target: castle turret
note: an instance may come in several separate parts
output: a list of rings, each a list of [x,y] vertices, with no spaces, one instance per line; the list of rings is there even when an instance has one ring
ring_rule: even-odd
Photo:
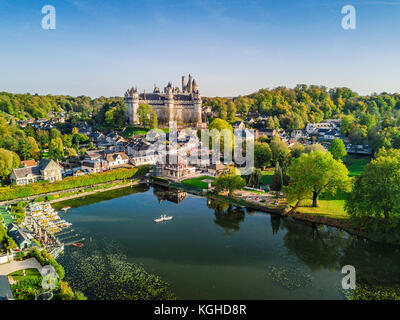
[[[194,78],[192,84],[192,89],[194,93],[199,93],[199,88]]]
[[[185,93],[186,91],[186,85],[185,87],[186,77],[184,76],[182,76],[182,92]]]
[[[139,123],[137,113],[137,111],[139,107],[139,96],[137,88],[132,88],[127,90],[125,93],[124,101],[128,108],[128,112],[127,117],[129,121],[130,124],[137,124]]]
[[[193,80],[191,75],[189,73],[189,78],[187,88],[188,86],[188,93],[192,93],[192,88],[193,90],[192,84],[193,84],[192,82]]]

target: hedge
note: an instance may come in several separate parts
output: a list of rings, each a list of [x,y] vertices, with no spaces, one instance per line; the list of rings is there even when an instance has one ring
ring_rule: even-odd
[[[24,186],[11,186],[0,188],[0,201],[16,199],[42,194],[81,187],[91,185],[109,182],[116,180],[124,180],[139,176],[142,176],[149,172],[151,166],[141,166],[141,167],[129,169],[118,169],[112,170],[102,173],[97,173],[74,177],[68,177],[62,180],[53,183],[47,182],[40,182],[34,183]]]
[[[30,250],[30,254],[31,256],[36,258],[41,265],[42,266],[49,265],[53,266],[57,274],[61,281],[64,278],[65,274],[64,268],[45,250],[40,251],[39,249],[34,247]]]

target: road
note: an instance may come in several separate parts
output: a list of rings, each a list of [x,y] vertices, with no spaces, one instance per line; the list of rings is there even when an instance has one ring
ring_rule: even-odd
[[[36,259],[37,258],[30,258],[22,261],[13,261],[5,264],[1,264],[0,267],[0,275],[7,275],[16,271],[26,269],[37,269],[40,273],[42,269],[42,267]]]

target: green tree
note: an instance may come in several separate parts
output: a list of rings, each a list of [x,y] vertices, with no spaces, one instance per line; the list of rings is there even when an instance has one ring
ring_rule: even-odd
[[[341,118],[341,124],[340,129],[342,134],[348,135],[354,123],[355,119],[353,115],[346,115]]]
[[[388,222],[392,220],[400,218],[400,151],[392,149],[387,151],[383,148],[378,153],[376,159],[373,159],[365,168],[363,173],[356,179],[354,187],[346,202],[346,210],[352,217],[361,219],[366,218],[374,218],[378,221],[383,218]]]
[[[287,174],[289,178],[289,185],[283,189],[289,202],[296,202],[295,208],[299,205],[300,201],[309,198],[313,200],[313,207],[318,207],[318,197],[323,191],[334,195],[339,190],[348,190],[350,181],[348,175],[348,171],[345,165],[340,161],[335,160],[330,152],[312,151],[311,152],[302,154],[300,158],[294,159],[287,169]]]
[[[272,152],[272,160],[275,165],[278,161],[281,164],[288,155],[289,153],[289,149],[285,142],[280,139],[279,136],[275,135],[277,136],[273,137],[270,143],[270,147]]]
[[[270,164],[272,156],[272,152],[270,146],[266,143],[256,143],[254,146],[254,158],[255,166],[262,169]]]
[[[49,149],[49,154],[52,159],[57,160],[61,160],[64,156],[64,149],[62,139],[59,137],[55,139],[51,139]]]
[[[231,198],[235,190],[240,189],[246,186],[246,181],[238,175],[230,174],[222,174],[216,178],[214,182],[215,188],[217,192],[222,192],[220,191],[228,190],[228,194]]]
[[[330,151],[333,156],[334,159],[337,160],[343,160],[343,159],[347,154],[346,148],[342,140],[337,138],[333,140],[332,140],[328,150]]]
[[[255,188],[259,188],[261,182],[262,176],[262,171],[259,169],[254,169],[252,173],[251,174],[246,176],[247,184],[249,186]]]
[[[232,138],[232,148],[233,148],[234,144],[233,128],[232,127],[228,122],[222,119],[218,118],[216,118],[210,123],[208,127],[210,131],[214,129],[216,129],[220,134],[223,130],[227,129],[230,133]],[[221,152],[224,152],[224,147],[225,141],[223,136],[219,137],[216,137],[216,143],[220,142],[220,148]],[[212,143],[210,143],[210,148],[213,148]],[[231,152],[232,149],[228,151],[226,152]],[[210,139],[211,141],[211,136]]]
[[[11,173],[13,169],[18,167],[20,163],[20,159],[18,155],[14,152],[0,148],[0,178],[3,180],[8,177]]]
[[[75,134],[77,134],[77,132],[70,135],[68,134],[64,134],[62,137],[63,145],[66,147],[70,148],[72,145],[72,139]]]
[[[304,152],[307,153],[309,153],[313,151],[318,151],[325,152],[327,151],[322,145],[318,143],[313,143],[315,144],[308,145],[304,148]]]
[[[28,142],[27,140],[20,140],[19,145],[19,154],[23,160],[26,160],[30,158],[31,154],[31,146]]]
[[[300,157],[303,152],[304,154],[305,149],[303,145],[299,143],[295,143],[290,149],[290,153],[291,157],[295,158],[299,158]]]
[[[227,106],[227,120],[231,122],[233,122],[235,121],[237,109],[235,104],[234,103],[230,101]]]
[[[142,126],[147,127],[150,125],[150,115],[152,110],[149,104],[140,104],[138,108],[137,113],[139,120],[139,122]]]
[[[149,122],[149,125],[150,129],[156,129],[158,126],[158,120],[156,112],[153,110],[151,110]]]
[[[27,142],[30,146],[30,157],[36,160],[39,160],[41,155],[39,146],[36,141],[34,137],[29,136],[26,140]]]
[[[279,163],[277,163],[275,169],[274,175],[272,183],[272,190],[278,191],[282,191],[281,190],[283,186],[283,176],[281,166],[280,168]]]

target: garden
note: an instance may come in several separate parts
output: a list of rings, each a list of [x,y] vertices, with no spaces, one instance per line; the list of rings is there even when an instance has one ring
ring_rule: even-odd
[[[185,185],[198,188],[201,189],[208,189],[208,185],[209,181],[206,180],[210,180],[214,181],[215,179],[214,177],[208,176],[200,176],[202,177],[193,178],[182,181],[182,184]]]

